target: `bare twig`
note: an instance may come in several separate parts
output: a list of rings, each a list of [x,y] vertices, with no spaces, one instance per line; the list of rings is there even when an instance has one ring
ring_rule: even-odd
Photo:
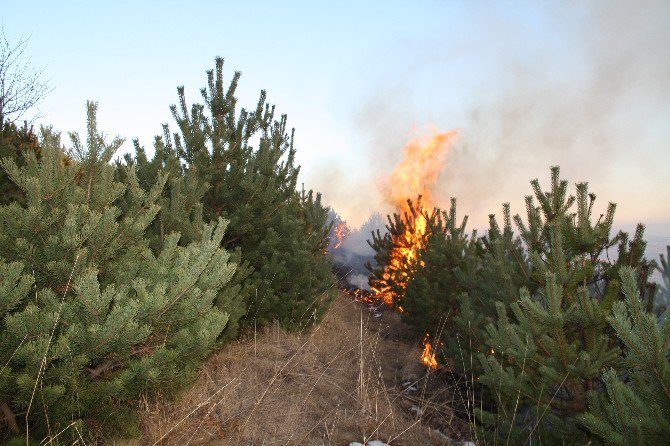
[[[34,70],[24,59],[24,54],[27,47],[28,38],[22,37],[13,45],[4,34],[4,28],[0,28],[0,118],[13,123],[23,117],[25,113],[36,105],[51,89],[47,82],[40,81],[44,70]],[[29,121],[35,121],[37,115]]]

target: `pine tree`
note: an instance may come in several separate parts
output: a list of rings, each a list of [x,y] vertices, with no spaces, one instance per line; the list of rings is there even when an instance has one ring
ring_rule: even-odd
[[[661,274],[662,282],[658,288],[657,295],[655,301],[655,311],[663,315],[665,319],[667,316],[667,311],[670,306],[670,266],[668,262],[670,259],[670,246],[666,246],[667,251],[668,261],[661,253],[660,258],[660,266],[657,267]]]
[[[292,321],[296,321],[298,326],[304,326],[308,323],[315,323],[322,318],[336,294],[324,291],[334,283],[334,278],[332,274],[332,262],[326,255],[330,239],[329,235],[332,230],[332,225],[327,223],[328,219],[328,208],[321,203],[321,195],[311,190],[307,191],[303,189],[300,193],[295,213],[299,216],[302,228],[299,233],[302,239],[299,250],[293,256],[289,257],[293,262],[287,262],[288,270],[302,271],[303,273],[296,276],[296,282],[292,285],[296,293],[291,303]],[[308,298],[302,290],[313,290],[315,294]]]
[[[179,233],[166,234],[160,252],[152,253],[146,233],[160,208],[157,204],[167,177],[161,174],[147,192],[140,185],[134,169],[127,168],[121,183],[110,160],[122,142],[119,138],[108,144],[97,130],[95,103],[88,103],[87,145],[75,134],[71,134],[73,146],[66,157],[58,135],[48,130],[42,132],[40,159],[28,152],[23,167],[6,157],[1,166],[26,196],[25,204],[16,202],[0,207],[0,357],[0,408],[4,414],[3,436],[28,432],[33,440],[65,430],[59,438],[136,433],[135,410],[139,397],[159,391],[169,395],[195,377],[197,369],[226,325],[228,317],[224,309],[214,307],[214,300],[235,272],[228,253],[220,248],[226,226],[226,221],[204,226],[199,239],[179,247]]]
[[[179,246],[186,246],[193,241],[200,240],[205,226],[203,214],[203,199],[208,187],[202,180],[195,169],[187,169],[183,164],[172,141],[168,126],[163,125],[163,137],[156,137],[154,143],[154,157],[149,159],[144,148],[135,140],[135,156],[124,155],[125,163],[117,162],[116,176],[122,181],[129,166],[137,173],[138,183],[146,191],[163,176],[169,176],[166,185],[157,201],[160,208],[156,217],[148,229],[147,234],[151,240],[150,245],[154,253],[159,253],[164,244],[166,235],[175,232],[180,232]],[[240,249],[236,248],[231,253],[230,262],[237,265],[233,276],[227,286],[221,289],[216,299],[216,305],[228,313],[228,322],[219,340],[222,343],[237,336],[240,318],[247,312],[247,303],[253,291],[247,279],[251,271],[248,262],[242,261]],[[133,198],[127,193],[120,205],[124,209],[126,200]]]
[[[227,250],[239,250],[240,273],[233,279],[247,298],[248,309],[242,320],[247,324],[280,319],[285,326],[294,327],[304,325],[322,312],[328,300],[324,292],[332,282],[329,262],[325,255],[328,234],[325,230],[327,215],[318,195],[311,192],[302,195],[296,188],[299,170],[294,161],[293,131],[288,135],[286,115],[275,119],[275,109],[266,103],[264,90],[254,110],[238,109],[235,94],[240,75],[237,71],[226,89],[223,82],[223,59],[217,57],[215,69],[207,72],[208,86],[201,90],[204,104],[187,105],[183,87],[178,88],[179,105],[170,107],[180,132],[162,140],[163,152],[169,148],[182,164],[184,180],[181,190],[198,191],[204,187],[202,215],[205,222],[212,222],[221,217],[231,221],[222,244]],[[139,171],[155,169],[140,159],[144,156],[139,150],[137,154]],[[175,186],[169,183],[165,197],[170,197]],[[177,224],[168,222],[171,216],[159,218],[160,224]],[[198,178],[194,184],[189,178]]]
[[[0,160],[6,158],[12,158],[14,162],[20,165],[24,165],[24,159],[27,153],[31,152],[38,156],[40,151],[36,135],[34,133],[32,127],[28,127],[27,122],[23,127],[18,127],[12,122],[5,120],[0,114]],[[4,170],[0,169],[0,205],[8,204],[14,201],[25,201],[25,196],[19,188],[10,179],[7,175]]]
[[[530,263],[521,238],[515,234],[512,227],[509,203],[504,203],[503,208],[503,226],[500,226],[494,214],[489,214],[489,229],[483,237],[472,241],[460,267],[454,272],[461,288],[464,292],[457,296],[458,303],[457,310],[453,319],[453,327],[447,340],[447,356],[451,358],[455,369],[468,377],[479,376],[482,371],[479,361],[471,360],[480,353],[487,351],[485,344],[487,325],[497,320],[496,302],[502,302],[506,308],[519,298],[519,290],[525,286],[533,295],[538,286],[530,277]]]
[[[484,433],[516,443],[530,440],[559,445],[567,437],[576,442],[587,441],[588,435],[575,418],[588,409],[587,394],[601,387],[600,377],[604,369],[621,367],[620,345],[613,333],[607,318],[614,302],[624,299],[620,283],[614,276],[625,266],[640,267],[637,279],[647,288],[648,262],[641,257],[644,250],[643,226],[639,225],[633,241],[623,233],[610,237],[615,207],[611,202],[606,212],[594,224],[591,219],[595,195],[589,194],[586,182],[577,184],[575,196],[567,196],[567,182],[560,180],[558,168],[552,168],[552,183],[550,192],[542,192],[537,179],[532,182],[538,206],[527,196],[527,224],[518,216],[514,216],[522,239],[530,253],[531,277],[540,286],[533,295],[528,289],[521,289],[519,300],[507,306],[501,301],[496,302],[497,321],[486,326],[488,354],[480,353],[479,360],[484,370],[480,380],[496,398],[496,412],[477,411]],[[602,253],[619,242],[619,255],[616,262],[609,261]],[[650,299],[649,292],[643,292],[645,306]]]
[[[164,126],[163,137],[156,137],[154,143],[154,158],[148,159],[145,149],[140,145],[138,140],[134,140],[135,157],[125,154],[125,166],[117,161],[117,176],[122,177],[126,166],[132,166],[137,173],[138,180],[143,189],[149,190],[161,175],[168,175],[167,185],[157,202],[161,207],[156,219],[152,223],[150,233],[153,238],[151,245],[152,249],[157,250],[163,245],[165,236],[171,232],[179,232],[181,236],[180,243],[185,244],[199,239],[204,224],[202,200],[207,190],[207,184],[203,184],[194,171],[185,169],[172,143],[168,128]]]
[[[429,333],[433,339],[439,338],[443,331],[451,331],[451,320],[457,311],[457,296],[463,291],[457,279],[457,272],[462,265],[468,252],[469,239],[465,232],[467,216],[458,224],[456,214],[456,200],[452,199],[449,211],[442,211],[436,207],[430,214],[423,210],[427,225],[425,244],[418,252],[417,257],[420,266],[413,275],[406,288],[402,303],[403,308],[402,319],[423,333]]]
[[[607,389],[606,394],[591,392],[590,397],[590,411],[579,418],[581,422],[607,445],[653,445],[670,443],[670,319],[666,318],[661,325],[656,316],[648,311],[643,304],[644,300],[637,288],[637,274],[632,268],[621,268],[620,272],[625,300],[614,303],[612,313],[607,319],[624,345],[625,380],[621,380],[621,374],[614,369],[608,369],[601,378]]]

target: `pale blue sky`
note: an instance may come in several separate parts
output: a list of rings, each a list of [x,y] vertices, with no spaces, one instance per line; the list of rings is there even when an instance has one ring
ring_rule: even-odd
[[[189,100],[200,100],[199,90],[216,55],[226,58],[225,73],[242,70],[238,94],[242,106],[253,107],[262,87],[295,129],[303,182],[324,193],[325,200],[353,224],[361,223],[372,211],[389,211],[376,185],[401,157],[404,141],[429,126],[462,132],[437,188],[443,204],[453,195],[478,226],[505,201],[511,201],[515,212],[523,212],[522,196],[531,192],[528,181],[538,176],[546,185],[550,164],[560,164],[567,180],[588,180],[604,208],[607,201],[619,202],[619,223],[643,221],[663,232],[670,215],[666,196],[670,127],[670,2],[452,2],[446,1],[312,2],[137,2],[3,2],[0,17],[9,40],[30,36],[27,53],[33,66],[43,68],[54,89],[40,106],[44,122],[64,131],[84,128],[84,104],[87,99],[99,100],[99,123],[106,134],[124,136],[150,146],[162,123],[172,123],[168,106],[176,101],[176,85],[185,85]]]

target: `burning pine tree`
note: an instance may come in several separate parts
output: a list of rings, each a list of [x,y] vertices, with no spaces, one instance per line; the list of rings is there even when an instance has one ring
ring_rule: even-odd
[[[448,150],[456,136],[456,131],[445,133],[435,133],[426,141],[416,139],[409,142],[405,148],[405,159],[398,165],[389,178],[385,191],[387,201],[395,207],[394,216],[388,216],[387,232],[382,235],[379,230],[372,234],[372,242],[368,242],[375,252],[376,266],[366,265],[371,273],[370,284],[378,299],[390,306],[394,307],[406,317],[412,317],[407,313],[404,300],[414,276],[424,266],[420,254],[425,247],[431,234],[436,231],[444,235],[455,211],[455,204],[452,200],[452,210],[448,213],[444,213],[434,206],[432,189],[445,160]],[[433,369],[438,366],[429,332],[425,330],[426,334],[423,340],[422,362]],[[407,197],[418,197],[415,201]]]
[[[432,188],[445,161],[446,155],[457,133],[453,131],[448,133],[436,132],[426,141],[414,139],[405,146],[405,158],[394,170],[387,182],[384,192],[387,200],[395,209],[393,216],[388,216],[387,233],[382,235],[379,231],[374,232],[372,242],[368,242],[374,250],[377,266],[366,265],[371,272],[370,285],[380,299],[402,312],[402,298],[418,262],[417,252],[424,246],[429,229],[428,220],[435,216],[434,202]],[[425,211],[433,208],[431,214]],[[416,202],[411,200],[417,196]]]

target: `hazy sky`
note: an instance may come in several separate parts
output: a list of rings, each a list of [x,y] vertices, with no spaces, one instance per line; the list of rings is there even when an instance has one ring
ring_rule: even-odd
[[[518,2],[423,1],[255,2],[152,2],[105,2],[3,2],[0,19],[9,40],[30,37],[27,53],[33,66],[43,68],[54,89],[40,106],[42,121],[64,131],[83,130],[85,100],[99,100],[99,124],[106,134],[127,137],[126,151],[135,137],[149,148],[162,123],[172,123],[168,106],[176,101],[176,86],[184,84],[189,101],[200,100],[199,91],[216,55],[224,56],[228,79],[234,70],[243,71],[238,94],[242,106],[253,107],[262,88],[296,129],[297,157],[305,185],[323,192],[326,201],[353,225],[359,224],[374,211],[390,211],[377,186],[401,159],[404,141],[433,129],[460,131],[435,192],[443,205],[456,195],[460,208],[478,227],[506,201],[512,202],[513,212],[523,212],[523,196],[531,192],[529,181],[537,177],[547,186],[550,165],[559,164],[570,183],[586,180],[598,197],[599,211],[610,201],[618,202],[617,222],[625,224],[643,220],[654,232],[670,232],[668,162],[670,151],[670,1]]]

